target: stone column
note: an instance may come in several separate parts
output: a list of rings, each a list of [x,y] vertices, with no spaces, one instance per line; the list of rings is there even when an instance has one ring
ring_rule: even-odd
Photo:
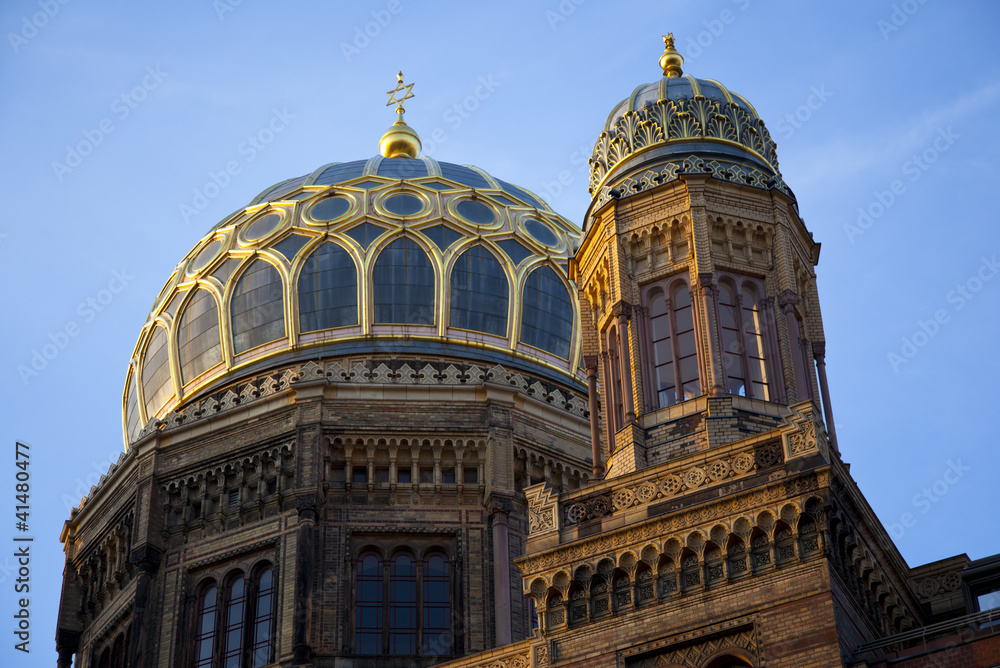
[[[603,464],[600,444],[599,421],[599,410],[597,384],[597,355],[589,355],[584,357],[584,362],[587,374],[591,440],[592,450],[592,475],[595,480],[603,478]]]
[[[129,665],[140,666],[146,664],[148,658],[146,652],[152,645],[152,640],[159,626],[156,620],[150,616],[150,591],[153,577],[159,565],[161,556],[158,550],[147,545],[133,551],[132,560],[138,567],[133,604],[133,611],[130,630]]]
[[[311,616],[312,590],[314,571],[314,550],[317,519],[316,499],[312,497],[301,497],[296,500],[299,524],[297,533],[294,588],[294,602],[292,620],[292,635],[293,653],[292,666],[300,666],[311,665],[312,650],[309,641],[309,635]]]
[[[494,574],[494,594],[496,647],[503,646],[512,643],[510,583],[510,561],[508,511],[505,505],[501,500],[495,498],[489,502],[488,512],[492,517]]]
[[[703,329],[695,318],[696,328],[695,333],[698,340],[702,341],[702,350],[706,353],[710,376],[707,380],[711,383],[709,394],[713,396],[721,396],[726,393],[724,367],[719,354],[721,347],[720,333],[717,325],[716,302],[716,292],[717,288],[714,282],[714,274],[705,272],[698,275],[698,283],[701,294],[701,304],[707,329],[707,337],[702,337]],[[683,387],[677,387],[678,396],[683,397]]]
[[[824,415],[830,442],[835,452],[839,453],[839,448],[836,435],[829,390],[825,366],[825,342],[813,342],[812,347],[813,353],[816,363],[819,379]]]

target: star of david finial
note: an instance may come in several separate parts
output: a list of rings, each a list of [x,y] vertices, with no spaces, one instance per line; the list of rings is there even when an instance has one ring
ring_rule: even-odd
[[[399,113],[404,113],[403,102],[415,96],[412,92],[413,83],[407,84],[403,83],[404,74],[400,71],[397,76],[397,88],[387,92],[390,99],[386,106],[397,105],[396,111]]]
[[[675,50],[675,42],[673,32],[662,35],[664,46],[664,53],[660,56],[659,63],[665,77],[671,78],[683,76],[682,67],[684,60],[680,53]]]
[[[674,50],[674,36],[672,32],[662,36],[665,46],[665,50]]]

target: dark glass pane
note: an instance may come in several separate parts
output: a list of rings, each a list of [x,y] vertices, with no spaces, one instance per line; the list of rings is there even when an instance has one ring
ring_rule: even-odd
[[[256,590],[256,601],[254,613],[253,642],[251,649],[251,668],[262,668],[271,663],[272,653],[273,602],[273,574],[271,569],[267,568],[258,575]]]
[[[423,160],[407,158],[386,158],[381,161],[376,175],[391,178],[406,179],[423,177],[427,176],[427,165]]]
[[[569,359],[574,318],[572,301],[564,284],[550,267],[542,266],[529,275],[525,285],[523,299],[523,312],[520,338],[521,342],[551,353],[564,359]]]
[[[310,237],[296,234],[292,234],[272,246],[276,250],[282,254],[290,263],[298,253],[310,239]]]
[[[510,258],[515,265],[519,265],[524,259],[534,254],[518,241],[511,239],[498,241],[497,243]]]
[[[313,205],[309,211],[309,215],[315,220],[320,221],[328,221],[333,220],[347,213],[351,206],[351,201],[345,197],[339,197],[335,196],[322,199]]]
[[[676,384],[674,372],[674,367],[672,361],[657,367],[657,375],[658,385],[660,390],[668,389],[672,389]]]
[[[372,241],[385,232],[385,229],[367,222],[364,222],[348,230],[346,234],[357,242],[363,249],[367,249]]]
[[[464,473],[463,480],[464,484],[478,484],[478,468],[468,468],[468,467],[464,469]]]
[[[696,354],[696,348],[694,332],[692,331],[688,331],[678,336],[678,353],[681,358]]]
[[[430,260],[422,249],[410,238],[400,238],[383,249],[376,261],[372,272],[374,315],[374,323],[400,323],[432,325],[434,321],[435,293],[435,276]]]
[[[393,560],[390,566],[389,583],[389,654],[416,654],[416,563],[408,554],[399,554]]]
[[[432,240],[442,252],[449,247],[458,239],[463,235],[443,225],[437,225],[432,227],[420,230],[420,232]]]
[[[690,306],[684,307],[679,307],[675,306],[675,320],[678,333],[682,333],[693,329],[692,310]]]
[[[669,338],[658,341],[654,343],[654,358],[657,365],[671,362],[673,360],[673,356],[671,344]]]
[[[653,340],[656,342],[664,341],[669,342],[670,336],[670,323],[668,315],[664,314],[651,319],[651,324]]]
[[[327,241],[310,254],[303,264],[298,283],[299,326],[302,333],[358,324],[357,286],[357,271],[353,260],[345,248]]]
[[[545,205],[539,200],[524,190],[507,182],[497,180],[498,183],[504,191],[518,198],[536,208],[545,209]]]
[[[402,483],[411,483],[411,471],[408,467],[404,469],[397,469],[397,482]]]
[[[449,326],[482,332],[506,337],[509,299],[509,284],[503,268],[493,255],[482,246],[473,246],[459,257],[452,271],[450,286],[450,315]]]
[[[217,610],[217,588],[212,586],[205,591],[200,600],[199,618],[196,626],[195,645],[195,668],[212,667],[216,633],[216,627],[215,622]]]
[[[700,384],[698,380],[687,382],[683,384],[684,398],[686,400],[692,399],[701,395]]]
[[[166,331],[160,327],[155,327],[151,338],[144,355],[142,370],[142,380],[147,418],[152,419],[157,411],[162,408],[173,394],[168,357],[167,338]]]
[[[135,382],[135,373],[129,375],[127,394],[126,417],[128,438],[131,441],[136,439],[141,431],[140,418],[138,407],[138,400]]]
[[[491,194],[490,197],[495,200],[507,206],[517,206],[517,202],[509,198],[502,195],[495,194]]]
[[[405,194],[399,194],[388,197],[381,203],[385,209],[391,213],[402,216],[407,216],[415,214],[419,212],[423,209],[424,205],[423,201],[416,196]]]
[[[228,601],[226,606],[223,657],[222,668],[240,668],[243,645],[245,592],[245,581],[241,577],[231,583],[228,594]]]
[[[206,289],[199,288],[188,303],[181,316],[176,334],[178,343],[179,358],[183,383],[188,383],[209,369],[223,361],[219,328],[218,308],[215,299]]]
[[[675,309],[681,309],[690,306],[691,303],[688,288],[684,285],[676,287],[673,293],[673,305]]]
[[[356,178],[362,175],[367,161],[364,160],[350,162],[337,164],[330,167],[323,171],[316,179],[314,185],[331,185]]]
[[[686,386],[689,381],[699,378],[697,356],[690,356],[692,357],[681,358],[680,362],[681,380]]]
[[[432,188],[439,191],[455,189],[455,186],[437,181],[422,182],[420,185]]]
[[[478,225],[487,225],[493,223],[496,218],[495,212],[488,206],[480,202],[472,200],[462,200],[456,206],[457,213],[468,221]]]
[[[449,564],[443,555],[433,554],[424,563],[423,583],[423,653],[432,656],[443,656],[451,653],[450,640],[450,583]]]
[[[455,468],[446,468],[442,470],[442,483],[449,484],[454,484],[456,481],[455,472]]]
[[[360,558],[358,565],[355,626],[356,630],[355,643],[355,651],[360,654],[380,654],[382,650],[382,589],[383,585],[382,562],[376,555],[368,553]]]
[[[546,225],[534,219],[529,219],[523,222],[525,230],[537,241],[547,246],[553,247],[558,245],[558,238],[552,230]]]
[[[441,172],[441,176],[449,180],[454,181],[473,188],[486,189],[492,188],[492,185],[480,174],[470,168],[450,163],[441,162],[439,164]]]
[[[432,468],[421,468],[419,471],[420,483],[434,483],[434,473]]]
[[[255,260],[239,279],[233,294],[231,305],[231,317],[235,351],[241,353],[263,344],[285,337],[284,310],[284,289],[279,272],[275,267],[263,260]]]
[[[721,326],[734,329],[737,328],[735,308],[720,302],[720,309],[719,307],[720,322]]]

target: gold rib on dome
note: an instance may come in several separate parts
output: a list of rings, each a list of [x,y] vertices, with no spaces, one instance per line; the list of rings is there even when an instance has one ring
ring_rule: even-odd
[[[417,158],[421,149],[421,142],[416,132],[404,122],[404,101],[413,97],[412,90],[414,83],[404,84],[404,74],[400,71],[397,76],[397,88],[387,92],[389,96],[389,101],[386,106],[396,104],[397,120],[383,135],[379,142],[379,152],[383,157],[392,158]]]

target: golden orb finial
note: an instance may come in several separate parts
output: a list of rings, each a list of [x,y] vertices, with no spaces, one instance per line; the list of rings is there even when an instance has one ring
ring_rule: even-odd
[[[417,158],[421,149],[421,143],[417,133],[404,122],[404,101],[413,97],[412,88],[414,84],[403,84],[403,74],[400,70],[397,76],[397,88],[387,92],[389,96],[389,101],[386,106],[396,104],[397,120],[383,135],[379,143],[379,151],[382,156],[389,158]]]
[[[676,78],[683,75],[682,66],[685,59],[675,49],[674,38],[673,33],[667,33],[663,38],[665,49],[659,60],[659,64],[663,71],[663,75],[668,78]]]

